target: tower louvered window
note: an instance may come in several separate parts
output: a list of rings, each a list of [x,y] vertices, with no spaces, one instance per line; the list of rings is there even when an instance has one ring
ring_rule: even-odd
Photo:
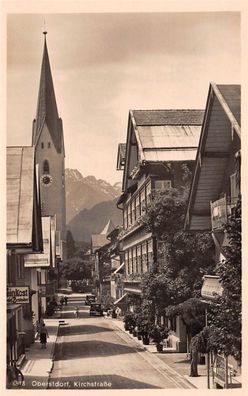
[[[49,168],[49,164],[48,160],[44,160],[43,165],[43,172],[44,174],[49,173],[50,169]]]

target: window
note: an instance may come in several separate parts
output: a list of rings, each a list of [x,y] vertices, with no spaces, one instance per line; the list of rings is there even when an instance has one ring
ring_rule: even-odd
[[[140,275],[142,273],[141,268],[141,245],[138,245],[137,248],[137,271]]]
[[[129,274],[130,273],[129,262],[129,257],[128,252],[125,252],[125,263],[126,273]]]
[[[170,189],[172,187],[171,180],[155,180],[155,189],[158,190]]]
[[[231,175],[230,176],[230,187],[231,199],[231,203],[234,203],[237,199],[239,195],[239,184],[237,178],[237,174],[235,173]]]
[[[137,269],[137,262],[136,251],[136,247],[137,246],[133,247],[132,251],[133,255],[133,273],[137,273],[138,272]]]
[[[132,258],[132,253],[130,249],[128,252],[129,269],[129,274],[132,274],[133,273]]]
[[[151,202],[151,181],[149,181],[146,185],[146,202],[148,206]]]
[[[170,329],[175,332],[176,332],[176,316],[171,317],[169,318],[170,324]]]
[[[24,277],[24,266],[22,257],[18,256],[16,256],[16,269],[17,273],[16,271],[17,277],[19,279],[23,279]]]
[[[48,142],[48,148],[51,148],[51,142]]]
[[[7,256],[7,284],[13,284],[14,282],[14,274],[13,270],[14,266],[14,257],[16,256],[12,256],[11,253],[8,253]]]
[[[132,218],[132,222],[134,225],[135,219],[136,221],[135,210],[135,202],[133,199],[130,204],[131,204],[131,208]]]
[[[37,285],[41,285],[41,272],[37,271]]]
[[[141,214],[145,205],[145,188],[144,186],[141,190],[140,195],[140,200],[141,212]]]
[[[147,272],[147,268],[148,270],[147,265],[147,242],[144,242],[142,245],[142,261],[143,269],[143,273]]]
[[[22,331],[22,322],[23,324],[22,317],[22,309],[18,309],[17,312],[17,329],[18,331]]]
[[[128,209],[128,226],[132,225],[132,220],[131,205],[129,201],[128,207],[127,211]]]
[[[136,219],[137,219],[139,218],[141,213],[140,212],[140,197],[138,193],[135,198],[135,202],[136,214]]]
[[[124,208],[123,215],[124,224],[124,228],[125,230],[128,226],[128,217],[127,208]]]
[[[41,142],[41,147],[43,150],[44,146],[44,142]]]
[[[152,240],[149,240],[147,247],[147,253],[148,251],[147,255],[148,255],[147,259],[148,265],[148,269],[151,268],[151,267],[153,263],[153,244]]]
[[[44,160],[43,165],[43,174],[50,173],[49,164],[48,160]]]

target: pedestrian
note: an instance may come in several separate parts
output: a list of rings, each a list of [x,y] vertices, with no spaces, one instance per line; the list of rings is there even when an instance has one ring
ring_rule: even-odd
[[[65,297],[61,296],[60,301],[61,306],[63,306],[64,302],[64,298]]]
[[[48,332],[46,326],[44,322],[41,326],[40,332],[40,336],[41,348],[46,348],[47,338],[49,338]]]
[[[64,298],[65,305],[67,305],[68,299],[68,297],[66,295]]]
[[[75,313],[74,313],[76,318],[79,318],[79,309],[77,305],[75,308]]]

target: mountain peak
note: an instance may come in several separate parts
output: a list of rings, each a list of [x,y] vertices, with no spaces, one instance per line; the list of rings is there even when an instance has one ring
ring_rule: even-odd
[[[91,209],[95,205],[102,202],[111,201],[119,196],[121,192],[120,184],[116,183],[113,186],[109,183],[102,179],[96,179],[96,176],[91,175],[84,177],[82,175],[77,169],[71,169],[67,168],[65,171],[66,185],[66,211],[67,223],[71,221],[79,212],[85,209]]]
[[[65,176],[66,178],[70,178],[76,180],[82,180],[84,179],[81,173],[76,169],[72,169],[66,168],[65,171]]]

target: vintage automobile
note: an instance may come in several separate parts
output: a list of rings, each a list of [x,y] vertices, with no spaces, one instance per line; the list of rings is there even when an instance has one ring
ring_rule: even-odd
[[[85,305],[91,305],[92,302],[93,304],[96,300],[96,296],[94,295],[86,295],[85,300]]]
[[[103,311],[102,307],[100,303],[91,303],[90,308],[90,313],[89,311],[90,316],[103,316]]]

